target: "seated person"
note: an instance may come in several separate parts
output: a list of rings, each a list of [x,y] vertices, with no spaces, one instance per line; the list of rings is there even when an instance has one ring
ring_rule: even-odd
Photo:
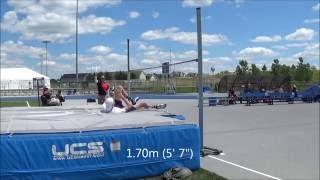
[[[106,102],[106,103],[110,103],[109,104],[104,104],[104,108],[105,106],[109,107],[109,108],[107,108],[106,112],[110,112],[112,109],[110,111],[110,105],[111,104],[115,107],[122,110],[122,112],[128,112],[133,111],[137,109],[145,108],[147,109],[151,108],[156,109],[162,109],[166,108],[166,104],[161,104],[151,105],[144,102],[137,102],[134,106],[130,100],[128,100],[128,95],[126,91],[124,90],[122,86],[116,86],[114,90],[114,102],[112,99],[108,98]]]
[[[43,95],[42,93],[41,98],[42,106],[59,106],[60,104],[60,100],[54,97],[53,98],[47,87],[44,87],[43,90]]]
[[[229,89],[228,97],[229,99],[229,104],[236,104],[236,102],[237,96],[236,96],[234,88],[233,87]]]
[[[61,90],[58,90],[58,93],[56,94],[56,98],[59,99],[60,103],[61,106],[63,101],[64,103],[65,101],[65,99],[61,92]]]

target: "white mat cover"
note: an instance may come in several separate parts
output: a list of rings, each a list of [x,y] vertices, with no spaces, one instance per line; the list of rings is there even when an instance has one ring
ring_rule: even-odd
[[[161,114],[166,114],[165,112],[153,111],[136,111],[128,113],[104,113],[100,107],[85,107],[81,108],[71,107],[48,107],[28,108],[25,107],[21,108],[1,108],[1,123],[0,125],[1,129],[0,134],[23,133],[44,133],[67,132],[73,132],[86,131],[110,129],[131,128],[155,126],[163,125],[180,124],[184,123],[183,121],[161,116]]]

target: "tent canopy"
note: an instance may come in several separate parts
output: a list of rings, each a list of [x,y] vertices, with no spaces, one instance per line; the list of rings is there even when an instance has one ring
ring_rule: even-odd
[[[46,76],[36,72],[28,68],[1,68],[1,81],[10,80],[31,80],[34,78],[40,78],[44,77],[44,79],[50,79],[50,78]]]
[[[33,78],[43,78],[44,80],[43,84],[49,88],[50,88],[50,78],[46,76],[27,68],[1,68],[1,78],[0,89],[3,90],[29,89],[33,89]]]

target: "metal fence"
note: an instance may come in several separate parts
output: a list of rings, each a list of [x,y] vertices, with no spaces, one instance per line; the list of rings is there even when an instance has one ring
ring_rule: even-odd
[[[176,78],[164,79],[159,79],[155,81],[145,81],[131,80],[131,93],[142,93],[146,94],[151,93],[166,93],[166,89],[169,84],[174,86],[176,93],[184,93],[197,92],[197,77],[174,77]],[[62,92],[62,94],[67,95],[82,94],[86,95],[93,94],[97,94],[97,86],[95,82],[86,82],[85,85],[81,84],[78,86],[74,83],[70,86],[63,85],[58,83],[52,84],[50,90],[52,94],[56,94],[60,89]],[[16,90],[0,89],[0,96],[33,96],[37,95],[37,89],[14,89]],[[228,92],[228,89],[224,88],[222,89],[218,89],[219,79],[215,79],[209,76],[204,78],[203,82],[204,86],[214,92]],[[292,81],[291,83],[295,83],[299,91],[303,90],[309,86],[315,84],[319,84],[319,82],[298,82]],[[121,85],[125,88],[129,87],[128,86],[128,81],[124,80],[109,80],[108,82],[111,87],[114,86]],[[237,82],[233,82],[233,86],[240,86],[243,84],[237,84]],[[237,92],[241,89],[236,89]],[[40,88],[40,93],[42,91]]]

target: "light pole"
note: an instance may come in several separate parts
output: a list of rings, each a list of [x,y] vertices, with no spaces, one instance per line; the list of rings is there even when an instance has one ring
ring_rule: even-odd
[[[48,76],[48,65],[47,52],[48,52],[47,47],[48,43],[52,42],[48,40],[45,40],[41,42],[45,43],[46,51],[46,76]]]
[[[77,87],[79,87],[79,83],[78,72],[78,0],[77,0],[76,7],[76,79]]]
[[[40,58],[41,66],[41,74],[43,74],[43,54],[40,54]]]
[[[131,40],[127,39],[127,74],[128,88],[128,94],[130,97],[131,92],[130,81],[131,76],[130,78],[130,48],[129,41]]]
[[[215,86],[214,81],[215,83],[214,79],[215,81],[214,77],[215,78],[214,76],[215,68],[216,67],[212,66],[211,69],[213,80],[213,87],[211,88],[213,88],[212,92],[214,92]]]

